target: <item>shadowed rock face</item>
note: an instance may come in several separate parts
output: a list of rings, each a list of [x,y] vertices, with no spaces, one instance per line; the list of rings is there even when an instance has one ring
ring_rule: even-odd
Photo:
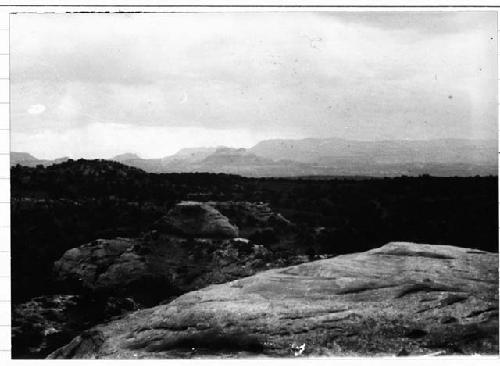
[[[61,281],[70,280],[74,283],[78,283],[79,287],[91,289],[100,289],[111,288],[119,286],[126,286],[138,279],[138,276],[146,275],[147,269],[143,259],[134,249],[138,241],[133,239],[125,238],[117,238],[115,239],[99,239],[76,248],[69,249],[54,265],[55,271]]]
[[[125,296],[131,296],[142,302],[151,303],[213,283],[220,283],[237,278],[254,274],[256,270],[265,268],[265,259],[270,255],[264,247],[236,239],[238,228],[230,223],[228,218],[210,205],[198,202],[185,201],[177,205],[154,226],[161,230],[147,233],[141,238],[98,239],[79,247],[68,250],[53,266],[58,282],[70,291],[101,292]]]
[[[53,295],[34,298],[27,302],[14,306],[12,310],[12,354],[14,358],[22,358],[43,357],[69,342],[73,338],[86,329],[98,322],[106,321],[112,317],[122,315],[126,312],[137,309],[134,302],[130,299],[108,297],[85,297],[73,295]]]
[[[223,215],[216,209],[210,205],[199,202],[184,201],[178,204],[168,212],[168,214],[155,225],[166,232],[193,237],[210,237],[233,238],[238,236],[238,228],[230,223],[228,218]]]
[[[99,239],[79,247],[68,250],[54,265],[55,276],[62,287],[77,293],[93,293],[132,297],[141,303],[152,305],[168,298],[215,283],[220,283],[255,274],[259,270],[264,270],[271,257],[270,252],[262,246],[253,244],[244,239],[185,238],[151,232],[140,238]]]
[[[93,328],[102,338],[101,344],[85,354],[72,353],[71,357],[122,358],[157,358],[210,356],[227,357],[239,357],[258,354],[267,356],[320,355],[391,355],[424,354],[438,352],[446,354],[498,354],[498,254],[449,246],[438,246],[408,243],[390,243],[380,248],[361,253],[345,255],[285,268],[266,271],[250,277],[188,293],[167,304],[135,312],[121,319]],[[54,358],[66,354],[64,348],[53,354]],[[77,348],[74,341],[70,348]]]

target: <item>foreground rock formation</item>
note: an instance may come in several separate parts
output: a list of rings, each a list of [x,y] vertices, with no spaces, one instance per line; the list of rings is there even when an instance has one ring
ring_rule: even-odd
[[[49,358],[158,358],[215,356],[224,357],[315,355],[313,356],[452,354],[498,354],[498,255],[473,249],[406,243],[390,243],[380,248],[361,253],[351,254],[280,269],[269,270],[256,275],[188,293],[167,304],[131,313],[123,318],[92,328],[52,354]]]
[[[106,294],[131,297],[143,304],[153,304],[188,291],[201,288],[209,284],[226,282],[238,278],[253,275],[259,270],[263,270],[270,259],[270,251],[259,245],[255,245],[241,238],[219,240],[207,238],[185,238],[151,232],[140,238],[99,239],[68,251],[55,263],[54,268],[58,281],[70,291],[82,293]]]
[[[54,273],[59,295],[42,296],[14,306],[13,311],[13,353],[15,357],[43,357],[65,344],[83,331],[110,318],[141,307],[157,305],[190,291],[199,289],[211,284],[225,282],[252,275],[261,270],[304,262],[306,256],[291,256],[283,258],[281,252],[275,253],[245,238],[237,238],[239,224],[247,233],[262,229],[285,227],[291,223],[262,203],[236,202],[202,202],[184,201],[175,206],[155,224],[156,229],[135,238],[98,239],[68,250],[54,264]],[[229,218],[221,213],[218,206],[222,208]]]
[[[138,238],[98,239],[67,251],[54,265],[55,278],[70,293],[101,293],[119,296],[132,297],[142,303],[151,305],[174,296],[215,283],[221,283],[252,275],[258,271],[273,267],[286,265],[284,260],[267,249],[244,238],[238,238],[238,227],[216,208],[220,207],[232,217],[240,217],[239,222],[247,231],[290,225],[289,221],[272,211],[267,205],[244,202],[201,202],[185,201],[176,205],[162,218],[154,224],[155,229]],[[298,258],[285,258],[289,264],[307,260]]]

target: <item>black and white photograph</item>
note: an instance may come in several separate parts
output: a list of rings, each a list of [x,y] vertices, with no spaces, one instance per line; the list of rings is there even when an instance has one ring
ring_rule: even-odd
[[[50,11],[13,12],[10,17],[11,355],[12,359],[292,359],[499,355],[498,106],[498,13],[494,10],[329,8],[223,9],[214,8],[161,11]]]

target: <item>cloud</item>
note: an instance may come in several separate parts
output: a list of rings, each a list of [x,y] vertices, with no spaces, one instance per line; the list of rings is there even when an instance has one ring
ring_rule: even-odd
[[[12,132],[12,140],[17,141],[12,150],[19,151],[29,151],[39,158],[55,158],[65,156],[76,158],[109,158],[124,152],[135,152],[146,158],[157,158],[170,155],[185,147],[223,146],[236,147],[251,147],[266,137],[257,131],[244,129],[220,129],[215,135],[211,129],[199,127],[175,127],[141,126],[110,123],[93,123],[64,131],[42,130],[35,133]],[[299,136],[286,133],[273,136],[275,138],[282,137],[295,138]]]
[[[493,32],[490,34],[494,37],[495,33],[490,25],[496,22],[497,13],[493,11],[423,11],[393,11],[389,12],[383,11],[336,12],[324,12],[318,13],[322,16],[335,18],[337,21],[349,24],[365,26],[386,30],[400,32],[406,32],[411,31],[417,34],[443,35],[449,33],[453,34],[462,33],[466,30],[476,30],[480,29],[487,32]]]
[[[496,134],[496,18],[489,13],[448,12],[360,13],[265,12],[253,13],[117,14],[16,14],[11,19],[11,72],[12,128],[18,139],[48,131],[63,137],[69,130],[76,132],[96,123],[160,129],[197,128],[212,132],[214,138],[229,130],[256,132],[263,138],[285,134],[302,137],[333,136],[361,139],[452,137],[489,137]],[[47,107],[44,113],[28,115],[27,110],[36,103]]]
[[[46,108],[44,105],[38,104],[34,104],[29,107],[27,111],[30,114],[40,114],[44,112]]]

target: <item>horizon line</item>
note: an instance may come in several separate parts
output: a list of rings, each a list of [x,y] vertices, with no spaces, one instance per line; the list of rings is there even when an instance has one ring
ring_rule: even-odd
[[[389,139],[361,140],[338,137],[332,136],[334,137],[324,137],[284,138],[272,138],[259,141],[252,146],[247,148],[243,147],[232,147],[224,145],[198,146],[190,146],[182,147],[174,153],[155,157],[143,157],[140,152],[134,151],[125,151],[117,153],[107,157],[97,156],[99,157],[78,157],[66,155],[59,155],[53,158],[38,158],[35,154],[28,151],[12,150],[9,151],[9,155],[13,153],[25,153],[30,155],[37,160],[54,160],[66,158],[75,160],[82,159],[87,159],[92,160],[96,159],[107,160],[112,160],[118,156],[128,154],[137,155],[139,159],[148,160],[162,159],[173,156],[186,149],[217,149],[224,148],[238,150],[238,149],[249,150],[263,142],[272,141],[293,141],[316,140],[336,140],[371,143],[378,142],[419,142],[442,141],[458,141],[495,142],[498,144],[498,138],[461,138],[457,137],[441,138],[417,139],[401,138],[403,139]]]

